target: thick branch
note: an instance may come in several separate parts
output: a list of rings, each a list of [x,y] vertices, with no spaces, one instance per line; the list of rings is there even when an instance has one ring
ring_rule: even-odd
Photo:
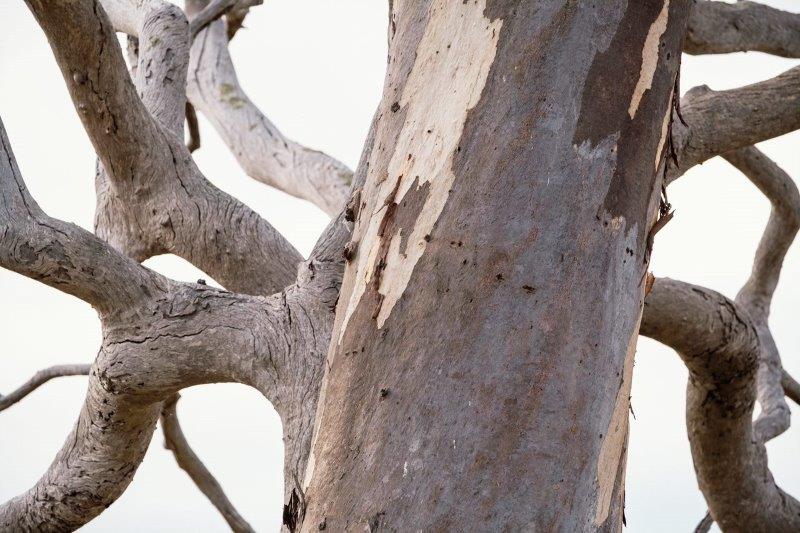
[[[784,258],[800,227],[800,193],[791,178],[779,167],[756,148],[749,147],[723,155],[726,159],[750,179],[771,202],[772,208],[768,223],[757,249],[751,275],[736,297],[736,303],[748,312],[752,318],[761,340],[761,350],[757,380],[758,398],[763,409],[755,423],[755,435],[764,442],[784,432],[790,426],[790,412],[781,382],[782,378],[782,366],[780,356],[768,325],[770,304],[778,282]]]
[[[102,159],[96,181],[98,203],[96,229],[98,235],[129,256],[140,261],[157,254],[174,253],[191,262],[231,289],[252,294],[269,294],[288,285],[294,278],[301,256],[269,223],[243,204],[212,186],[201,174],[183,143],[181,132],[185,106],[185,81],[188,56],[188,26],[180,8],[160,0],[104,0],[103,5],[109,9],[116,24],[140,37],[138,50],[134,46],[134,74],[137,86],[147,107],[160,122],[156,126],[161,132],[153,139],[144,132],[128,143],[150,148],[144,161],[113,157]],[[106,56],[122,59],[112,28],[106,24],[96,27],[88,26],[82,35],[77,28],[73,39],[91,40],[91,29],[103,34],[110,43],[100,59],[101,64]],[[134,90],[123,64],[119,85]],[[71,4],[78,11],[93,2],[82,0]],[[60,64],[71,61],[56,55]],[[85,124],[88,131],[94,122],[87,120]],[[96,6],[99,19],[104,10]],[[53,37],[60,46],[61,35]]]
[[[724,2],[700,0],[693,5],[684,44],[684,51],[692,55],[707,54],[716,54],[746,51],[758,51],[780,56],[792,58],[800,57],[800,15],[783,11],[753,2],[742,1],[732,4]]]
[[[52,0],[28,0],[27,3],[47,37],[82,122],[100,160],[116,182],[133,186],[141,182],[143,169],[161,168],[169,163],[169,153],[163,131],[155,121],[138,96],[127,72],[127,68],[112,26],[103,9],[97,2],[90,0],[63,2]]]
[[[753,434],[752,416],[755,399],[755,383],[759,349],[759,337],[747,314],[739,310],[736,304],[714,291],[667,279],[657,279],[646,299],[640,333],[668,345],[677,351],[689,369],[690,377],[687,389],[687,426],[698,482],[708,504],[711,515],[724,531],[796,531],[800,529],[800,504],[776,485],[768,468],[766,448]]]
[[[177,417],[176,405],[180,395],[175,395],[165,402],[161,415],[161,422],[165,440],[165,447],[172,452],[178,464],[189,476],[225,519],[233,532],[253,532],[252,526],[241,516],[227,497],[219,483],[191,448],[184,435]]]
[[[155,294],[161,290],[161,277],[114,250],[102,241],[79,227],[48,217],[39,207],[27,191],[12,152],[4,127],[0,121],[0,189],[2,196],[0,207],[0,266],[37,280],[88,302],[104,315],[119,313],[141,301],[145,293]]]
[[[343,206],[352,180],[352,172],[340,162],[322,153],[302,146],[286,138],[253,103],[240,87],[228,50],[228,40],[224,21],[216,21],[199,34],[192,47],[188,85],[188,96],[193,105],[209,119],[248,175],[257,180],[315,204],[330,215],[336,215]]]
[[[692,167],[705,161],[709,158],[785,134],[800,128],[800,67],[795,67],[774,78],[736,89],[721,91],[714,91],[704,86],[692,88],[681,100],[681,114],[673,119],[672,133],[677,155],[677,164],[671,160],[666,181],[671,182]]]
[[[84,375],[89,375],[90,364],[73,364],[71,365],[56,365],[36,372],[33,377],[18,388],[9,394],[4,396],[0,395],[0,411],[3,411],[21,400],[42,385],[50,380],[58,377]]]

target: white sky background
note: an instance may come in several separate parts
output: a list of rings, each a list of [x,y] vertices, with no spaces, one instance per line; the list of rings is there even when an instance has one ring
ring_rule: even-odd
[[[266,0],[265,5],[254,9],[232,44],[232,53],[243,88],[287,136],[335,156],[354,168],[382,89],[386,55],[386,4],[376,0]],[[0,1],[0,112],[30,192],[49,215],[92,229],[94,208],[94,153],[76,114],[45,38],[22,2]],[[684,421],[686,369],[674,352],[648,339],[639,340],[631,401],[637,417],[632,419],[627,481],[628,532],[691,531],[706,509],[694,477]],[[753,253],[768,216],[769,204],[745,178],[718,157],[689,172],[669,189],[669,198],[677,212],[674,220],[658,235],[652,265],[653,273],[704,285],[733,297],[749,273]],[[256,391],[240,385],[210,385],[185,390],[178,410],[188,439],[245,518],[259,531],[278,531],[282,499],[282,444],[279,418]],[[83,302],[16,274],[0,269],[0,392],[9,392],[41,368],[58,363],[91,362],[100,344],[100,324],[93,310]],[[225,522],[163,448],[160,430],[127,492],[84,531],[227,531]],[[85,394],[85,377],[53,380],[17,405],[0,414],[0,498],[1,502],[29,488],[49,465],[75,421]],[[247,178],[201,114],[202,147],[194,158],[210,180],[261,213],[302,252],[307,255],[328,218],[314,207]],[[722,56],[683,57],[682,92],[699,83],[724,90],[771,77],[798,63],[757,53]],[[800,377],[800,279],[800,246],[796,243],[787,259],[773,306],[771,326],[787,370]],[[797,424],[768,446],[772,471],[781,487],[800,497],[800,410],[791,406]],[[800,134],[794,133],[759,146],[800,182]],[[170,256],[151,259],[146,265],[176,279],[193,281],[205,276],[182,260]],[[763,2],[787,10],[800,11],[795,0]]]

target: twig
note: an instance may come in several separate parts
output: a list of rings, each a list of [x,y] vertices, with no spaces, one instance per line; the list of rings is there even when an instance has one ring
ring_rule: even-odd
[[[90,368],[90,364],[73,364],[69,365],[56,365],[36,372],[33,377],[21,386],[6,396],[0,396],[0,411],[4,410],[16,403],[45,383],[54,378],[67,376],[88,375]]]
[[[247,521],[241,516],[227,497],[220,484],[190,447],[183,433],[177,417],[176,406],[180,396],[176,394],[164,402],[161,417],[162,428],[165,439],[165,447],[172,452],[178,464],[189,476],[195,483],[200,490],[223,516],[228,524],[234,532],[250,532],[254,531]]]

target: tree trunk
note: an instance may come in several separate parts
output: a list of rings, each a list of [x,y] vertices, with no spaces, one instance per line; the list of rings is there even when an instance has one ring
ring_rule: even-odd
[[[680,50],[689,7],[688,0],[611,1],[415,2],[395,0],[391,13],[389,66],[384,94],[365,161],[367,175],[342,288],[305,481],[305,530],[420,530],[553,531],[620,530],[622,523],[631,370],[644,294],[649,235],[657,215]]]

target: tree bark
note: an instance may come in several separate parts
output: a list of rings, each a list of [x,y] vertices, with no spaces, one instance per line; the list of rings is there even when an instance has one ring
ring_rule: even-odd
[[[479,523],[484,530],[619,530],[622,524],[630,378],[644,294],[648,236],[657,214],[675,82],[689,3],[681,0],[621,3],[499,2],[394,2],[391,15],[389,67],[353,237],[352,258],[345,272],[302,497],[306,513],[302,529],[470,530]]]

